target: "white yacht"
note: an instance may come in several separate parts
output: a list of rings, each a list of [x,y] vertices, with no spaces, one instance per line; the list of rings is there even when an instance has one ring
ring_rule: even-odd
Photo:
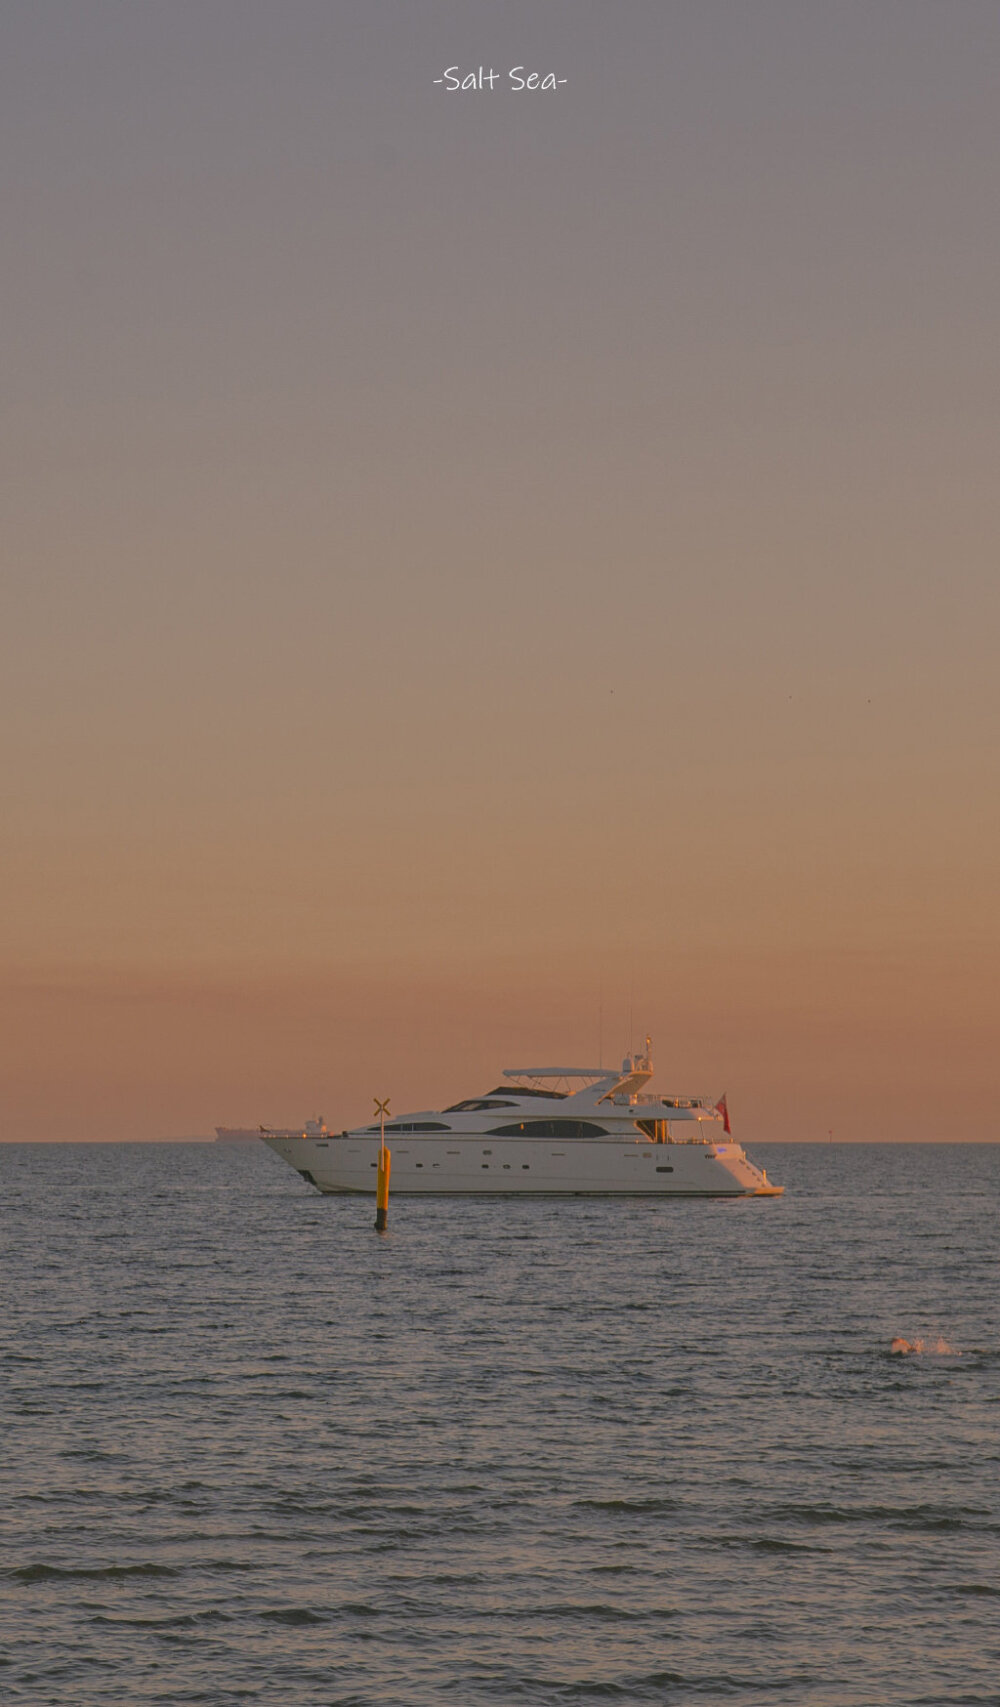
[[[421,1111],[386,1121],[384,1138],[391,1154],[391,1186],[394,1194],[710,1197],[775,1197],[782,1193],[731,1138],[724,1100],[714,1105],[709,1098],[657,1096],[644,1090],[654,1071],[648,1055],[625,1058],[621,1071],[559,1067],[504,1070],[504,1084],[439,1111]],[[381,1127],[377,1124],[336,1133],[260,1132],[263,1141],[322,1193],[375,1193]]]

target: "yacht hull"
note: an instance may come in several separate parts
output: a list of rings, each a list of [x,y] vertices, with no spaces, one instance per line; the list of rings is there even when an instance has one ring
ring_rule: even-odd
[[[725,1197],[778,1196],[783,1188],[769,1185],[765,1173],[750,1162],[740,1146],[731,1142],[656,1143],[648,1140],[499,1138],[488,1134],[452,1135],[439,1138],[386,1139],[392,1154],[392,1195],[520,1196]],[[375,1195],[379,1137],[350,1133],[322,1138],[264,1136],[264,1143],[322,1193]]]

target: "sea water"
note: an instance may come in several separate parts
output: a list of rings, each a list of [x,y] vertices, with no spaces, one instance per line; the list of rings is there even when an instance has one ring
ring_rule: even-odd
[[[3,1457],[0,1698],[34,1707],[251,1702],[286,1707],[466,1707],[576,1703],[996,1704],[1000,1699],[1000,1147],[982,1146],[751,1146],[787,1196],[776,1201],[391,1200],[389,1235],[375,1236],[371,1199],[320,1198],[262,1146],[3,1146]]]

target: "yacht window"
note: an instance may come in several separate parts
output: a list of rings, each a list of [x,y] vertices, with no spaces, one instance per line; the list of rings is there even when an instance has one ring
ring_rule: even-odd
[[[520,1099],[530,1097],[534,1097],[549,1100],[565,1100],[567,1093],[522,1086],[508,1087],[497,1087],[495,1091],[487,1094],[491,1096],[500,1095],[513,1095]],[[505,1106],[513,1106],[511,1103]]]
[[[517,1104],[509,1100],[494,1100],[490,1098],[473,1098],[461,1101],[448,1107],[442,1112],[468,1112],[489,1110],[497,1108],[514,1108]]]
[[[529,1120],[516,1124],[510,1124],[491,1130],[488,1135],[537,1138],[581,1138],[607,1135],[608,1130],[590,1121],[563,1119]]]
[[[404,1133],[436,1132],[451,1131],[451,1126],[440,1122],[432,1121],[412,1122],[395,1123],[385,1128],[386,1135]],[[369,1130],[379,1130],[377,1127]]]

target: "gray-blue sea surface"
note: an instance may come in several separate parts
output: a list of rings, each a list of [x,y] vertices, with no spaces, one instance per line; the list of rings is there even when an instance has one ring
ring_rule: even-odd
[[[320,1198],[262,1146],[4,1146],[3,1501],[1,1697],[33,1707],[252,1702],[292,1707],[485,1707],[521,1703],[761,1703],[855,1707],[1000,1702],[1000,1306],[997,1295],[999,1146],[754,1146],[753,1154],[789,1189],[781,1201],[392,1200],[388,1236],[374,1235],[372,1200]],[[897,1335],[925,1349],[891,1353]]]

